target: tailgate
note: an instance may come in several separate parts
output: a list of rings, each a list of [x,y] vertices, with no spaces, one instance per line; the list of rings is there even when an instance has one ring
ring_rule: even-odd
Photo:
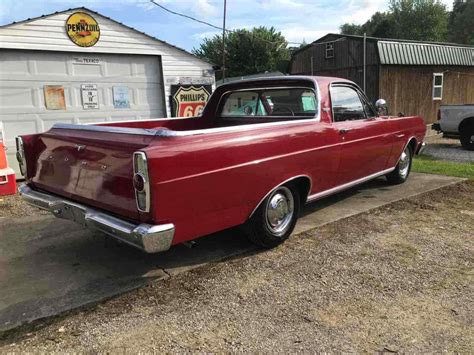
[[[136,220],[140,219],[136,204],[133,182],[133,153],[147,146],[153,139],[153,135],[146,135],[130,133],[119,133],[113,130],[109,132],[102,130],[91,130],[89,127],[84,129],[62,129],[54,128],[47,132],[40,135],[31,144],[24,147],[27,156],[29,177],[32,184],[38,188],[90,206],[109,211],[115,214]],[[32,161],[37,163],[30,169]]]

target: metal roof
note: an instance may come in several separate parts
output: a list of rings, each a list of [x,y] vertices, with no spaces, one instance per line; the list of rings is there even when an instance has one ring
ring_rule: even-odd
[[[377,43],[380,60],[380,64],[397,65],[447,65],[470,66],[474,66],[474,47],[467,47],[451,45],[444,45],[425,43],[409,42],[387,41],[379,40]]]

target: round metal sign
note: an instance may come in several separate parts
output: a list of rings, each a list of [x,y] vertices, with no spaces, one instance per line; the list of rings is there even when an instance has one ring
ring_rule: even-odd
[[[79,46],[84,47],[90,47],[95,45],[98,41],[100,37],[100,29],[98,24],[96,20],[90,15],[86,13],[82,12],[76,12],[69,16],[66,22],[66,31],[68,36],[72,42]]]

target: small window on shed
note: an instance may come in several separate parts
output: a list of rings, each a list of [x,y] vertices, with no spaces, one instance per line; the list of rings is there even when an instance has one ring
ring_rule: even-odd
[[[433,76],[433,100],[442,100],[443,88],[443,73],[434,73]]]
[[[326,59],[333,58],[334,58],[334,43],[332,42],[328,43],[326,43],[326,47],[325,56]]]

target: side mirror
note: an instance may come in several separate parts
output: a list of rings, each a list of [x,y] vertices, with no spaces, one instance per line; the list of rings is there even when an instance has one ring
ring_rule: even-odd
[[[386,101],[383,99],[378,99],[375,104],[378,114],[382,116],[388,115],[388,109]]]

